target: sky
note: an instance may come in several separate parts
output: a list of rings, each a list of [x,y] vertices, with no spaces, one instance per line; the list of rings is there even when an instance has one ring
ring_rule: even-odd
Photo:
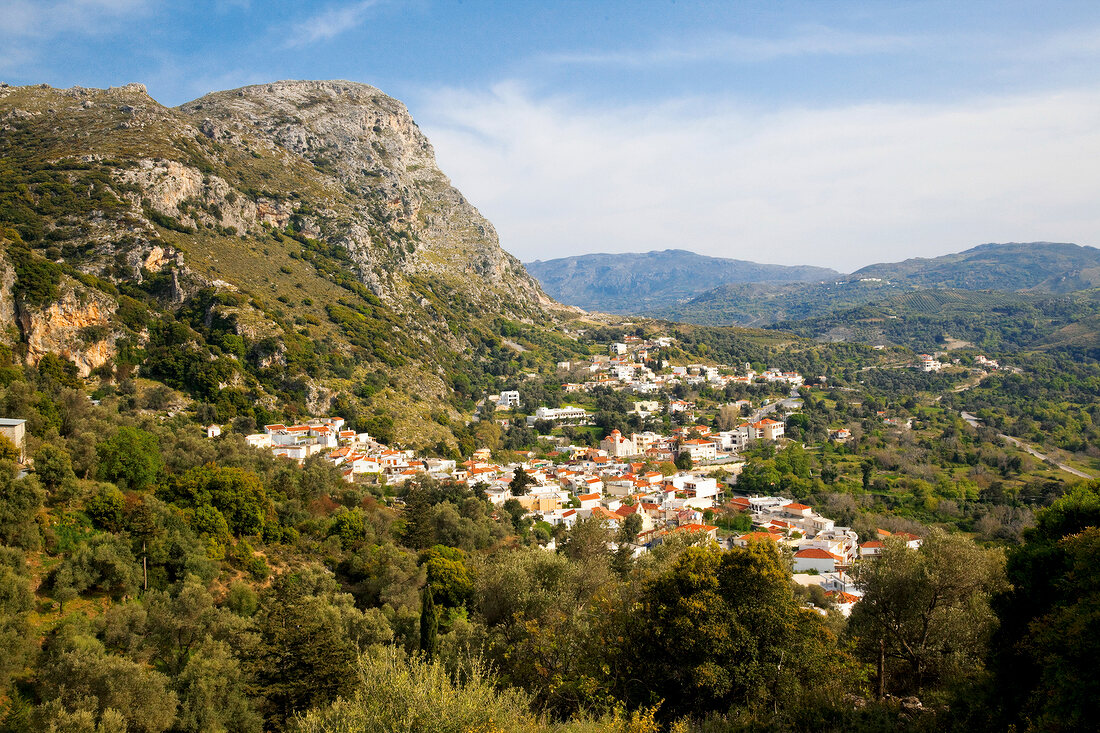
[[[435,147],[440,167],[497,228],[503,247],[525,261],[596,252],[638,252],[673,248],[768,263],[822,265],[847,272],[870,263],[946,254],[987,242],[1059,240],[1100,246],[1100,3],[986,1],[660,1],[280,0],[0,0],[0,80],[13,84],[102,87],[141,81],[157,101],[174,106],[212,91],[281,79],[347,79],[371,84],[405,102]]]

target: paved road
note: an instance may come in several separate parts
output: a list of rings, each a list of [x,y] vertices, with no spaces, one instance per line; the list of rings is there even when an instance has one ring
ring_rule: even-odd
[[[1044,462],[1048,461],[1052,463],[1062,470],[1079,477],[1087,479],[1092,479],[1096,477],[1068,465],[1060,463],[1054,460],[1038,451],[1030,445],[1025,443],[1017,438],[1004,434],[998,433],[998,436],[1015,446],[1024,450],[1034,457]],[[976,428],[980,426],[981,420],[970,413],[964,411],[959,414],[967,423]]]
[[[752,415],[750,422],[756,422],[762,419],[771,413],[775,412],[782,404],[787,411],[799,408],[803,405],[797,389],[792,389],[789,397],[776,401],[764,406]]]

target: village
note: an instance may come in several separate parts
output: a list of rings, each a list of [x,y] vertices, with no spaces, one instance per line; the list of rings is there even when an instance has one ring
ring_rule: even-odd
[[[395,488],[419,476],[464,483],[500,510],[521,511],[532,523],[549,529],[548,550],[556,549],[556,538],[582,520],[600,520],[619,541],[608,542],[613,551],[623,545],[637,557],[675,536],[714,541],[729,549],[756,541],[774,543],[789,555],[795,582],[808,588],[817,586],[837,609],[847,616],[861,593],[848,573],[861,558],[876,556],[889,533],[880,529],[878,538],[860,544],[855,531],[815,512],[813,508],[783,497],[738,495],[736,479],[743,464],[740,453],[761,442],[785,442],[785,422],[764,415],[777,415],[776,409],[798,410],[797,390],[804,382],[802,375],[768,368],[756,374],[747,364],[740,374],[729,368],[700,365],[671,366],[655,357],[668,339],[611,344],[609,358],[598,357],[585,367],[596,376],[591,382],[562,384],[564,391],[585,391],[603,387],[643,394],[650,399],[632,402],[638,415],[679,414],[685,421],[665,434],[649,430],[625,434],[614,428],[595,445],[575,445],[556,435],[538,436],[550,442],[550,449],[508,456],[513,460],[498,460],[489,448],[479,448],[465,461],[420,456],[414,451],[388,447],[368,434],[346,429],[343,417],[318,417],[296,425],[273,424],[246,438],[249,445],[299,463],[316,454],[339,470],[346,482],[369,482]],[[781,383],[791,388],[790,398],[754,409],[748,399],[730,403],[747,418],[725,431],[694,423],[692,403],[669,396],[675,384],[730,384]],[[593,415],[579,406],[538,407],[525,419],[528,426],[590,425]],[[482,419],[491,419],[496,410],[510,411],[522,406],[521,390],[508,390],[487,397],[479,406]],[[832,437],[842,443],[848,431],[840,429]],[[916,547],[920,538],[906,535],[903,540]],[[625,526],[633,540],[623,540]],[[558,369],[569,370],[573,365],[561,363]]]

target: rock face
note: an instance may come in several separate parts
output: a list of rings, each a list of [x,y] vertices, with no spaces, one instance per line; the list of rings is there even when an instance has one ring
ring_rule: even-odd
[[[74,362],[81,376],[86,378],[97,368],[111,361],[117,353],[111,334],[111,321],[116,305],[110,297],[67,280],[63,284],[61,298],[43,309],[18,308],[18,322],[26,348],[26,362],[35,365],[46,353],[54,353]]]
[[[506,292],[509,299],[542,307],[553,305],[516,259],[501,249],[495,229],[438,169],[432,146],[411,117],[405,105],[371,86],[344,81],[282,81],[207,95],[178,109],[198,119],[201,132],[216,141],[231,145],[249,135],[309,162],[346,192],[355,194],[343,207],[339,201],[326,202],[332,207],[309,217],[308,225],[349,249],[365,280],[380,295],[396,285],[388,278],[394,267],[411,274],[450,274],[457,282],[477,280],[476,287],[465,288],[474,299],[491,290]]]
[[[287,81],[210,94],[175,109],[158,104],[139,84],[105,90],[0,86],[0,319],[9,326],[2,337],[32,364],[51,351],[73,359],[84,376],[118,358],[119,373],[147,376],[234,410],[293,399],[296,411],[322,412],[336,398],[349,413],[421,421],[423,439],[435,443],[447,432],[440,415],[470,397],[455,398],[452,384],[469,391],[474,384],[458,375],[482,365],[499,375],[501,323],[551,325],[570,310],[549,299],[516,259],[501,249],[495,230],[438,169],[431,145],[402,104],[372,87],[356,83]]]

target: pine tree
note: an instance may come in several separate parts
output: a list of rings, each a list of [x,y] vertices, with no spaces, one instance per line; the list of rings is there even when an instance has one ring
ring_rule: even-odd
[[[420,621],[420,649],[430,660],[436,652],[438,631],[438,615],[436,611],[431,585],[426,585],[422,593],[422,599]]]

